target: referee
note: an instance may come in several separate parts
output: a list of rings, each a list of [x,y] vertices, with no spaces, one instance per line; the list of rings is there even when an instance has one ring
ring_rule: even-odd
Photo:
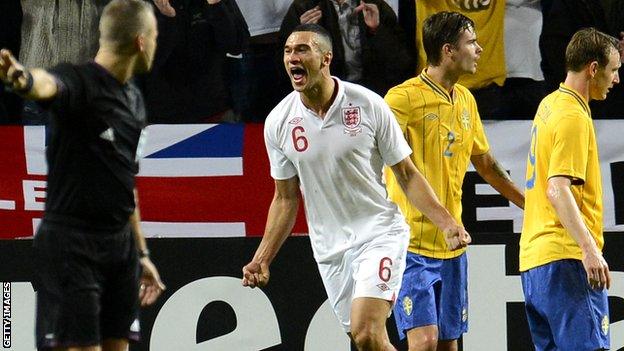
[[[143,98],[131,78],[150,69],[156,47],[157,30],[155,17],[150,4],[140,0],[114,0],[106,6],[100,20],[100,48],[94,61],[82,65],[62,64],[49,70],[24,68],[7,50],[0,51],[0,79],[9,88],[27,99],[39,101],[53,112],[49,125],[50,135],[46,152],[49,170],[45,214],[34,240],[36,270],[37,310],[36,337],[38,350],[128,350],[128,340],[138,340],[140,331],[138,317],[139,305],[151,305],[165,288],[152,261],[139,225],[139,212],[136,206],[135,176],[138,171],[137,154],[141,146],[140,137],[146,121]]]

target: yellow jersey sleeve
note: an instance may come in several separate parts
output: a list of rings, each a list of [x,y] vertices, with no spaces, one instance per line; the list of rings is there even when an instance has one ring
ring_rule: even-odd
[[[475,124],[474,131],[474,141],[471,153],[471,155],[481,155],[487,153],[489,150],[489,144],[478,112],[476,112]]]
[[[568,176],[580,181],[581,183],[585,181],[588,161],[589,143],[589,127],[587,123],[586,117],[580,115],[576,116],[566,116],[556,120],[556,128],[553,129],[552,151],[547,174],[548,178],[555,176]]]
[[[396,87],[389,90],[384,99],[389,106],[401,128],[401,131],[405,134],[407,130],[407,126],[410,118],[413,118],[413,113],[414,105],[410,98],[408,91],[405,89],[401,89]]]

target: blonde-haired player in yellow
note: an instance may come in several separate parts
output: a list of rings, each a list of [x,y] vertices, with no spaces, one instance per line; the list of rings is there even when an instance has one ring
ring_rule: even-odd
[[[524,197],[506,172],[489,152],[489,148],[474,98],[468,89],[456,83],[462,75],[475,73],[482,49],[477,42],[473,21],[458,12],[441,12],[426,19],[423,28],[423,43],[427,57],[428,64],[421,74],[390,90],[384,98],[393,111],[406,138],[414,151],[410,156],[432,187],[440,200],[457,221],[461,221],[461,205],[462,183],[470,161],[484,179],[503,195],[521,208],[524,204]],[[408,202],[392,174],[388,172],[387,180],[390,197],[400,206],[410,226],[411,237],[403,281],[394,311],[401,339],[407,335],[409,350],[457,350],[457,340],[467,329],[467,266],[465,248],[450,250],[445,242],[442,232],[425,216]]]
[[[602,191],[600,168],[595,132],[588,103],[592,100],[604,100],[609,89],[619,82],[618,69],[621,65],[617,40],[592,28],[577,31],[566,48],[567,77],[560,88],[543,99],[536,114],[531,131],[532,139],[527,163],[526,184],[526,207],[520,245],[520,268],[528,322],[536,350],[603,350],[609,348],[609,320],[607,288],[610,284],[609,268],[601,252],[603,246]]]

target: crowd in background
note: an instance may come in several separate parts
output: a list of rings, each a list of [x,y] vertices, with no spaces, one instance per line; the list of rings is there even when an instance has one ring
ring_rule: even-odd
[[[159,29],[158,46],[152,72],[137,79],[146,99],[149,123],[262,122],[271,109],[291,90],[281,59],[283,42],[293,28],[301,23],[318,23],[330,32],[335,50],[330,71],[341,79],[359,83],[383,96],[388,89],[420,73],[426,62],[419,33],[425,18],[438,11],[459,11],[474,20],[479,43],[484,49],[475,75],[463,78],[460,83],[471,89],[477,101],[482,119],[532,119],[540,100],[562,82],[566,72],[564,63],[565,47],[575,31],[590,26],[617,37],[624,48],[624,0],[366,0],[364,5],[358,0],[152,0],[155,6]],[[9,48],[28,67],[50,67],[60,62],[83,63],[93,58],[98,46],[98,17],[109,0],[8,0],[0,2],[0,47]],[[25,102],[9,92],[0,91],[0,124],[45,124],[48,112],[35,103]],[[592,104],[593,118],[624,118],[624,86],[618,85],[613,88],[607,100]]]

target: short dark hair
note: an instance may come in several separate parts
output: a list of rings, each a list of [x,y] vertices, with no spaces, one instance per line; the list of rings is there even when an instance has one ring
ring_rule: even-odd
[[[457,12],[453,12],[443,11],[430,16],[425,21],[423,27],[423,44],[427,59],[427,63],[435,66],[440,64],[441,60],[441,49],[446,43],[457,47],[461,33],[466,30],[474,29],[474,22],[469,18],[464,15]]]
[[[594,28],[585,28],[576,32],[568,44],[566,49],[565,58],[566,69],[569,71],[578,72],[582,71],[584,67],[594,61],[598,62],[599,67],[604,68],[608,63],[610,54],[612,49],[618,52],[618,40],[611,36],[601,32]]]
[[[100,40],[111,44],[120,52],[127,50],[132,46],[136,36],[145,33],[150,29],[147,25],[146,16],[154,13],[151,3],[143,0],[114,0],[106,5],[101,16],[99,25],[100,35]]]
[[[333,48],[333,45],[330,33],[323,27],[317,24],[313,23],[308,23],[304,24],[301,24],[297,26],[292,30],[291,34],[297,32],[312,32],[318,35],[328,43],[330,52]]]

